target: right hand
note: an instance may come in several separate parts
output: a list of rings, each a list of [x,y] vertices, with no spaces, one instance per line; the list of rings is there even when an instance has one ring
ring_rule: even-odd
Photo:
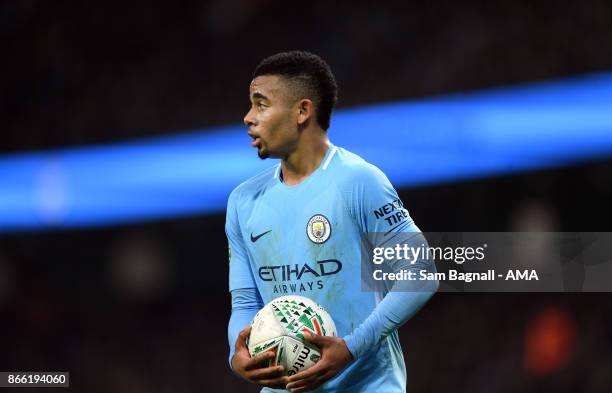
[[[232,360],[232,367],[235,373],[244,379],[252,383],[262,386],[284,389],[287,383],[288,377],[283,375],[283,366],[277,366],[265,367],[265,362],[274,358],[275,354],[268,352],[261,353],[254,357],[250,356],[248,349],[246,345],[246,340],[250,333],[252,327],[248,326],[240,332],[235,344],[235,351]]]

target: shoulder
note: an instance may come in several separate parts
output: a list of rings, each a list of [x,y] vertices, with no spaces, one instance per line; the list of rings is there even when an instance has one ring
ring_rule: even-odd
[[[335,181],[341,189],[372,186],[384,184],[388,184],[389,181],[385,174],[377,167],[356,154],[342,148],[338,148],[336,162],[334,163]]]
[[[240,184],[232,190],[228,199],[228,207],[233,204],[241,204],[241,202],[255,199],[263,193],[274,184],[279,163],[264,170]]]

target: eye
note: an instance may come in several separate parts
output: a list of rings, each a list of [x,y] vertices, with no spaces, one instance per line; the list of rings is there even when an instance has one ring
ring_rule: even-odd
[[[256,105],[257,108],[262,109],[267,107],[268,106],[262,103],[263,102],[258,102]]]

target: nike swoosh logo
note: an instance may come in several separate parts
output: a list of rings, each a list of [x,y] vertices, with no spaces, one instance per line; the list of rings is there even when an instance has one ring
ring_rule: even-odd
[[[252,232],[251,235],[251,240],[253,243],[257,241],[260,238],[270,232],[272,231],[270,230],[267,231],[256,236],[253,236]]]

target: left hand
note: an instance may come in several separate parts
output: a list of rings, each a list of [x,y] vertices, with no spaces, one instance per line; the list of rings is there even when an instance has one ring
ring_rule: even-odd
[[[321,358],[315,365],[308,369],[293,375],[288,378],[288,382],[286,389],[291,390],[292,393],[301,393],[315,389],[340,372],[353,358],[343,339],[336,337],[323,336],[315,334],[304,334],[305,340],[319,347],[321,351]]]

